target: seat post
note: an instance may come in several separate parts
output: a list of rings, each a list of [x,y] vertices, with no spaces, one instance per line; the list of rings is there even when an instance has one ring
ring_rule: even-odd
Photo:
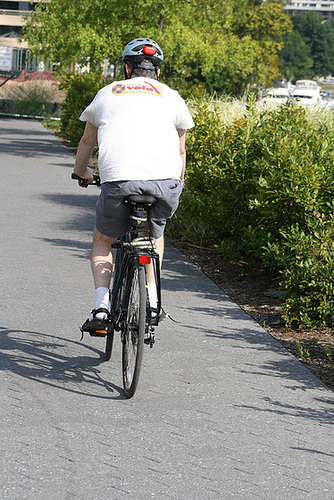
[[[138,203],[133,203],[132,207],[132,211],[130,216],[132,229],[136,231],[141,231],[145,230],[147,221],[147,217],[148,213],[144,204]]]
[[[135,232],[143,232],[146,228],[148,212],[149,208],[157,203],[157,199],[155,197],[148,195],[130,195],[125,198],[124,202],[131,205],[132,209],[130,216],[132,230]]]

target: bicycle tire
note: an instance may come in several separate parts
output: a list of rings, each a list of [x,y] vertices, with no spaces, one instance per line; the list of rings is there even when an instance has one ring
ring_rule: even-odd
[[[146,295],[145,272],[145,268],[137,262],[134,262],[130,270],[128,281],[126,299],[126,305],[127,315],[123,333],[122,360],[123,388],[127,398],[131,398],[135,393],[139,379],[144,343],[146,316]]]

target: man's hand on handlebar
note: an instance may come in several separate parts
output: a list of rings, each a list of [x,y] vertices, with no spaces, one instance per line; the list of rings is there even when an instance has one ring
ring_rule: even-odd
[[[78,179],[78,183],[80,187],[87,188],[89,184],[93,184],[94,180],[93,169],[92,169],[89,167],[87,167],[85,174],[81,175],[80,176]]]
[[[76,173],[72,172],[71,177],[73,179],[78,181],[79,186],[84,187],[88,187],[88,185],[93,185],[100,186],[101,184],[100,176],[96,174],[93,174],[92,179],[93,180],[82,178],[84,177],[79,177]],[[90,169],[89,169],[89,170],[93,171]]]

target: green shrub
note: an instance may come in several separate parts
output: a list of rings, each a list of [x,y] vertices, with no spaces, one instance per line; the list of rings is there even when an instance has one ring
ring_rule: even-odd
[[[52,87],[49,82],[41,80],[22,83],[8,89],[4,89],[1,96],[5,103],[4,112],[11,114],[15,114],[32,116],[55,117],[59,117],[60,113],[59,92],[56,86]]]
[[[293,326],[310,328],[318,326],[332,326],[334,322],[334,222],[333,215],[326,217],[322,214],[314,214],[314,220],[312,226],[312,231],[307,233],[297,225],[281,231],[283,238],[279,245],[273,245],[272,250],[276,255],[276,260],[281,266],[283,279],[281,284],[288,292],[283,309],[283,316],[288,326]]]
[[[63,133],[73,146],[77,146],[83,133],[85,127],[85,123],[79,120],[80,115],[93,99],[98,90],[109,82],[105,80],[101,80],[101,73],[86,72],[81,75],[74,73],[70,73],[64,77],[61,87],[66,93],[65,101],[63,107],[61,119],[61,128]]]
[[[213,223],[215,214],[218,213],[221,219],[219,199],[213,202],[212,191],[217,189],[217,177],[218,167],[216,159],[219,155],[221,136],[221,132],[219,119],[214,111],[209,112],[206,104],[198,103],[198,110],[194,132],[189,136],[187,158],[186,188],[182,198],[182,203],[169,229],[179,237],[192,240],[198,245],[209,245],[215,237],[217,228]]]
[[[194,106],[196,127],[189,135],[187,143],[187,164],[186,189],[183,194],[180,207],[170,229],[172,236],[188,240],[195,244],[215,247],[223,258],[231,260],[245,259],[253,269],[264,268],[276,273],[281,271],[283,278],[283,285],[288,291],[284,312],[287,323],[308,326],[318,324],[331,324],[334,314],[333,291],[333,222],[332,217],[334,205],[334,146],[333,115],[327,112],[327,119],[320,122],[317,116],[300,107],[289,104],[270,111],[260,110],[251,104],[242,116],[223,122],[219,104],[215,107],[210,103],[201,102]]]
[[[262,252],[261,248],[273,241],[280,241],[284,230],[298,224],[307,234],[312,232],[312,228],[315,211],[326,216],[331,213],[328,204],[334,196],[334,178],[332,165],[334,161],[333,132],[325,126],[320,128],[316,125],[309,122],[306,111],[302,108],[287,106],[279,109],[263,119],[261,125],[260,144],[258,140],[255,147],[261,154],[255,161],[257,172],[254,193],[249,197],[248,204],[251,211],[251,226],[248,230],[254,238],[252,244],[260,247],[260,257],[266,265],[270,265],[271,260],[265,260],[266,253]]]

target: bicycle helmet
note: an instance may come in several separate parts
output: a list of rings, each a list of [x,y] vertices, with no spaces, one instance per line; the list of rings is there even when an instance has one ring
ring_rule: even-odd
[[[163,61],[163,53],[161,48],[154,40],[146,38],[137,38],[128,43],[125,48],[123,52],[121,57],[123,62],[143,69],[154,70],[160,67]]]

